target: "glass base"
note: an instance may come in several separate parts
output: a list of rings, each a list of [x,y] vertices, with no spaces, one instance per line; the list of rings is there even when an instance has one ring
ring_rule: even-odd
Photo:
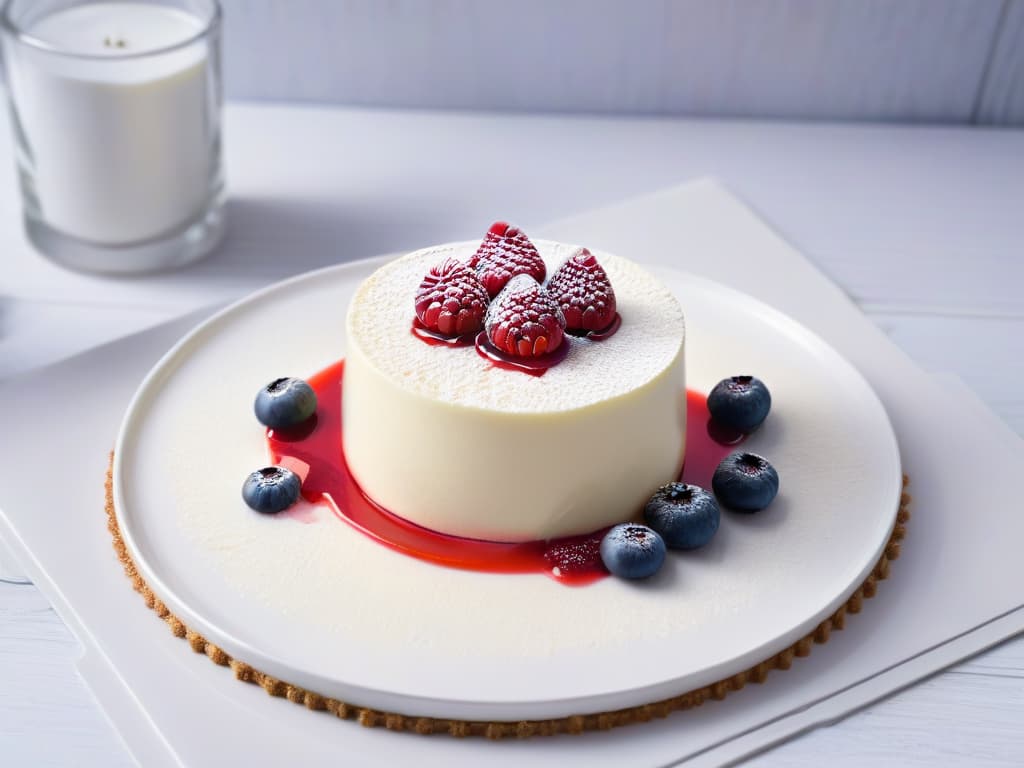
[[[26,215],[24,222],[27,236],[40,253],[57,264],[78,271],[118,275],[141,274],[176,269],[198,261],[212,251],[220,242],[224,233],[224,209],[222,201],[218,200],[203,216],[183,229],[159,239],[121,245],[109,245],[84,241],[55,229],[42,220]]]

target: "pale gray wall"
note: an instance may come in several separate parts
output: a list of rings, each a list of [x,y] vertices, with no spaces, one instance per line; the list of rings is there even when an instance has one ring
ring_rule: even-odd
[[[220,0],[225,14],[224,67],[227,98],[395,107],[953,123],[1024,126],[1024,0]]]
[[[650,113],[801,118],[1024,124],[1024,0],[588,0],[222,0],[226,14],[225,67],[228,96],[408,107]]]
[[[1024,0],[221,0],[225,17],[223,60],[227,98],[396,107],[952,123],[1024,126]]]
[[[980,91],[976,116],[978,122],[987,124],[1024,125],[1024,0],[1007,0],[999,26],[998,40],[992,51],[992,56],[983,87]]]
[[[225,12],[225,77],[228,97],[394,106],[841,119],[1024,124],[1024,0],[522,0],[222,0]]]

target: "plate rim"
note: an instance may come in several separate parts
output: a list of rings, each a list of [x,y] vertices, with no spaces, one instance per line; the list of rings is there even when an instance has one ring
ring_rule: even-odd
[[[664,680],[656,684],[576,698],[505,698],[500,701],[450,698],[442,699],[337,680],[330,681],[332,690],[321,690],[324,682],[265,654],[242,638],[219,628],[177,595],[145,557],[134,536],[129,518],[125,512],[124,467],[128,454],[124,445],[130,442],[135,421],[140,418],[146,402],[157,394],[163,377],[171,375],[191,348],[241,309],[306,284],[329,272],[339,279],[359,280],[362,271],[374,268],[395,257],[389,254],[332,265],[296,275],[239,298],[196,325],[170,348],[147,373],[136,390],[123,416],[116,441],[112,469],[115,512],[127,550],[152,591],[185,623],[235,657],[264,672],[329,696],[341,692],[340,698],[383,709],[416,715],[510,719],[544,716],[560,716],[586,711],[596,711],[641,704],[682,693],[704,683],[683,684],[679,679]],[[681,269],[644,264],[660,278],[667,274],[690,285],[704,285],[742,299],[761,315],[765,314],[788,329],[796,330],[842,363],[875,405],[888,428],[884,438],[895,460],[897,487],[892,490],[893,501],[889,526],[858,574],[839,595],[811,616],[759,648],[759,658],[768,658],[793,643],[813,626],[836,611],[869,575],[886,546],[893,529],[903,489],[898,442],[885,406],[863,374],[827,341],[795,319],[755,297],[724,284]],[[751,666],[749,654],[740,655],[702,671],[716,681]]]

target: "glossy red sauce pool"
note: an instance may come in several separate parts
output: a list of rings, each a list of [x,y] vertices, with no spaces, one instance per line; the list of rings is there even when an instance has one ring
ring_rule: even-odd
[[[567,585],[585,585],[608,575],[600,560],[599,547],[605,528],[587,535],[513,544],[460,538],[424,529],[384,509],[363,494],[348,468],[342,450],[342,404],[344,361],[332,365],[307,380],[319,398],[315,419],[295,431],[267,430],[271,463],[287,465],[303,477],[302,495],[308,502],[329,504],[338,518],[387,547],[413,557],[451,567],[494,573],[544,573]],[[705,396],[693,391],[687,391],[687,448],[682,480],[708,489],[714,469],[743,436],[711,433]]]

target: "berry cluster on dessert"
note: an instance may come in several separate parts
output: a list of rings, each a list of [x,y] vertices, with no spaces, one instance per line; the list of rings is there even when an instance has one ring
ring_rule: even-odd
[[[566,334],[600,340],[613,334],[619,325],[615,294],[607,273],[587,248],[576,248],[545,283],[548,268],[535,245],[521,230],[501,221],[492,225],[471,257],[465,262],[450,257],[431,267],[416,290],[414,332],[426,340],[441,340],[457,347],[472,338],[481,354],[493,360],[514,363],[509,367],[530,371],[540,371],[563,360]]]

